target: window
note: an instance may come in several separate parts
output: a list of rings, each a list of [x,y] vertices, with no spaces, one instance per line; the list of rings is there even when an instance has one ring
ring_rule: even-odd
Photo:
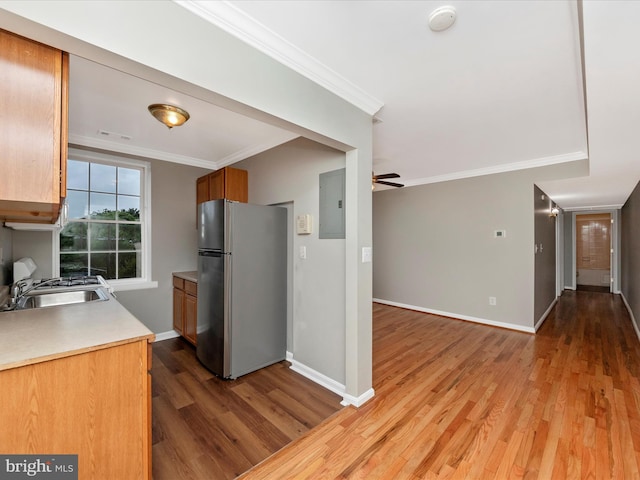
[[[67,189],[68,223],[59,234],[59,272],[61,276],[88,275],[101,275],[115,286],[121,283],[150,280],[147,256],[149,251],[147,229],[147,204],[148,164],[142,162],[84,159],[74,157],[69,159],[67,165]]]

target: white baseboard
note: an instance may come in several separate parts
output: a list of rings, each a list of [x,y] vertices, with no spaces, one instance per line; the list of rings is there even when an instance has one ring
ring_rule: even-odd
[[[625,304],[627,310],[632,321],[632,324],[639,340],[640,340],[640,331],[638,327],[638,323],[636,320],[632,310],[624,295],[625,294],[620,293],[622,299],[624,304]]]
[[[374,396],[374,390],[371,388],[361,395],[357,397],[347,394],[345,385],[342,384],[313,369],[295,360],[293,356],[292,352],[286,351],[286,360],[291,362],[291,369],[305,377],[344,398],[340,403],[345,406],[352,405],[356,407],[360,407]]]
[[[536,332],[537,332],[544,322],[549,314],[556,304],[558,300],[557,296],[552,302],[548,308],[543,314],[534,327]]]
[[[527,327],[509,323],[499,322],[491,320],[448,312],[405,304],[400,303],[376,298],[374,298],[373,302],[417,311],[461,320],[497,327],[529,333],[535,333],[535,327]]]
[[[358,397],[354,397],[350,395],[345,393],[343,396],[343,401],[340,403],[344,406],[352,405],[358,408],[363,405],[368,401],[375,396],[375,392],[373,388],[371,388]]]
[[[178,337],[180,336],[180,334],[174,330],[170,330],[170,331],[163,332],[155,334],[156,335],[155,342],[160,341]]]

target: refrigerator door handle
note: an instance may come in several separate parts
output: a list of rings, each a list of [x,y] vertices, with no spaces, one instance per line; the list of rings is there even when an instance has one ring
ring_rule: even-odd
[[[198,253],[199,256],[210,257],[220,257],[225,254],[222,251],[218,250],[200,250]]]

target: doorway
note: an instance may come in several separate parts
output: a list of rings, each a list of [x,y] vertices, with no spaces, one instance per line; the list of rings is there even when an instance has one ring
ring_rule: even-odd
[[[611,225],[611,213],[595,213],[593,214],[580,214],[575,217],[576,246],[575,250],[576,268],[576,284],[578,289],[583,289],[610,292],[612,275],[611,266],[612,238]]]

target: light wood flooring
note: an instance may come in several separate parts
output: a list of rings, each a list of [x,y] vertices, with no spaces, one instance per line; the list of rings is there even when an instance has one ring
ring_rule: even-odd
[[[640,479],[640,345],[620,297],[608,293],[565,292],[536,336],[374,304],[373,380],[376,397],[359,409],[346,407],[244,475],[241,479],[511,479]],[[217,478],[212,474],[201,478]]]

